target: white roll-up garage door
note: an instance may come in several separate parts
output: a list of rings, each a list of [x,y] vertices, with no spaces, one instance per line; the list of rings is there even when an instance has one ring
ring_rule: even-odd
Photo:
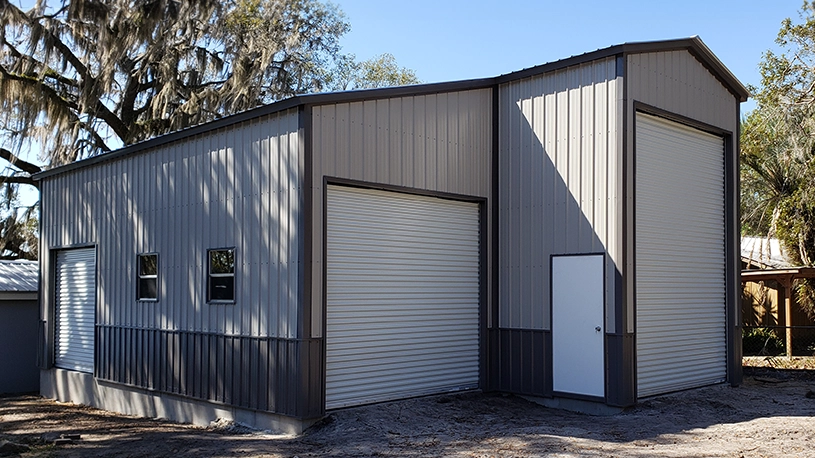
[[[95,281],[96,275],[95,248],[60,250],[56,256],[56,278],[55,284],[56,306],[56,332],[55,365],[61,368],[92,373],[94,365],[94,342],[96,287]]]
[[[478,387],[479,377],[479,263],[480,265],[479,204],[391,192],[336,186],[329,186],[327,193],[327,236],[326,409]]]
[[[725,381],[726,376],[725,251],[724,145],[723,138],[665,119],[638,113],[636,118],[635,225],[636,317],[636,338],[638,393],[640,397]]]

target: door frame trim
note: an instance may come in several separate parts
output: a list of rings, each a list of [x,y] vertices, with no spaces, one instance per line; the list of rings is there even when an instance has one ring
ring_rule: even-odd
[[[549,303],[551,304],[550,311],[550,320],[551,326],[550,331],[552,344],[548,347],[550,365],[551,365],[549,372],[550,376],[549,380],[553,395],[559,397],[602,402],[606,402],[608,395],[608,371],[606,370],[608,366],[608,346],[606,340],[608,336],[606,324],[606,315],[608,306],[605,291],[607,291],[607,254],[604,252],[583,252],[579,253],[560,253],[550,255],[549,264],[550,282]],[[602,261],[602,272],[603,290],[602,299],[603,305],[600,318],[603,328],[602,344],[603,374],[603,396],[597,396],[558,391],[554,389],[554,346],[556,345],[554,337],[554,311],[555,307],[554,298],[554,272],[553,265],[555,257],[584,257],[587,256],[600,256]]]

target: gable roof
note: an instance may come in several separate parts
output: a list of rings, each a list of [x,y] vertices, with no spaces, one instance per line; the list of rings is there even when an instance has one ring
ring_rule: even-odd
[[[9,261],[7,260],[0,260],[0,292],[34,292],[38,291],[39,277],[38,263],[36,261],[20,260]]]
[[[579,64],[607,58],[616,55],[621,55],[686,50],[696,58],[706,68],[741,102],[746,101],[750,94],[746,88],[713,53],[697,35],[689,38],[657,41],[637,42],[625,43],[530,68],[503,75],[496,78],[499,83],[507,82],[540,74]]]
[[[35,174],[33,178],[38,180],[139,152],[260,117],[304,106],[378,99],[405,96],[414,96],[465,90],[481,89],[614,56],[623,56],[632,54],[686,50],[702,63],[734,96],[740,102],[745,102],[749,96],[749,92],[703,42],[697,35],[689,38],[655,41],[625,43],[490,78],[477,79],[386,88],[300,95],[262,106],[206,123],[173,132],[113,151]]]

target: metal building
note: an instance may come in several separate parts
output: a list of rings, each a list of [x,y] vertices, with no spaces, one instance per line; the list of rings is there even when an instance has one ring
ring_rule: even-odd
[[[39,380],[40,372],[37,366],[38,324],[39,317],[38,300],[38,265],[36,261],[18,260],[0,260],[0,369],[0,394],[9,393],[35,392],[39,390]]]
[[[737,157],[739,106],[748,92],[698,38],[620,45],[494,78],[386,89],[296,97],[39,174],[42,196],[41,392],[47,396],[134,414],[205,423],[222,416],[265,428],[298,431],[333,408],[466,389],[493,390],[613,406],[632,406],[640,397],[719,382],[741,383],[738,304]]]

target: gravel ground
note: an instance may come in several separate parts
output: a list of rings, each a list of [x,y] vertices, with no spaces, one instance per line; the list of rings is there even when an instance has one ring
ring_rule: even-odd
[[[758,359],[746,362],[744,385],[736,388],[720,385],[651,398],[615,416],[594,416],[549,409],[515,396],[473,393],[427,397],[336,411],[301,436],[284,436],[255,431],[222,420],[206,428],[114,414],[87,407],[58,403],[33,396],[0,397],[0,441],[11,441],[5,447],[24,446],[9,456],[36,457],[271,457],[376,456],[421,457],[429,456],[480,457],[586,456],[747,457],[815,457],[815,370],[783,369],[777,361]],[[54,441],[79,434],[79,439]]]

